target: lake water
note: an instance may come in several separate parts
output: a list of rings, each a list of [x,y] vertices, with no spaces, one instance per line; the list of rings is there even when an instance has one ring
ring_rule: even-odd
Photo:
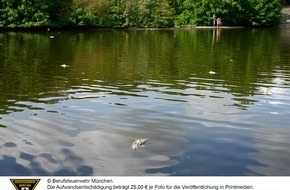
[[[210,29],[188,30],[127,30],[52,31],[46,32],[0,32],[0,175],[105,175],[190,175],[214,176],[283,175],[290,175],[290,29]],[[149,138],[148,144],[134,151],[130,147],[135,137]]]

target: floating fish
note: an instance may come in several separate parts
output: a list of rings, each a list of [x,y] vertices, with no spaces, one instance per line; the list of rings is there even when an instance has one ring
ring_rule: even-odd
[[[212,71],[207,72],[212,75],[212,74],[216,74],[216,72]]]
[[[64,68],[69,67],[69,65],[63,64],[61,65],[60,66]]]
[[[150,139],[146,138],[135,138],[131,146],[132,149],[136,151],[137,149],[141,147],[145,147],[146,142]]]

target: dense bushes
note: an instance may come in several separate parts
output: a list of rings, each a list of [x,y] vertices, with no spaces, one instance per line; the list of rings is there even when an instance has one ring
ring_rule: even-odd
[[[281,9],[281,1],[279,0],[270,0],[272,1],[266,0],[247,0],[245,1],[246,7],[244,10],[244,14],[247,15],[246,18],[248,22],[247,24],[253,26],[270,26],[278,24],[280,21],[281,13],[280,15]]]
[[[23,0],[20,2],[16,0],[0,0],[0,24],[1,26],[14,27],[26,27],[37,26],[48,25],[49,23],[49,15],[45,12],[46,6],[41,4],[37,4],[27,0]]]
[[[212,18],[213,14],[222,18],[224,25],[268,26],[272,26],[278,24],[280,20],[281,0],[183,0],[0,0],[0,26],[5,27],[38,27],[69,26],[83,26],[106,27],[170,27],[177,26],[177,27],[201,25],[212,25]]]
[[[61,26],[65,24],[67,20],[70,13],[70,8],[72,4],[71,0],[0,0],[0,26],[5,27],[31,27],[54,26]]]
[[[175,20],[175,24],[178,26],[189,25],[212,25],[213,21],[213,13],[218,17],[222,17],[223,23],[227,25],[240,25],[242,20],[242,12],[243,8],[242,8],[240,3],[235,0],[222,0],[224,1],[216,0],[183,0],[180,4],[182,12],[179,14]]]
[[[179,26],[188,25],[212,25],[212,19],[214,13],[217,17],[221,17],[224,25],[235,25],[258,26],[272,26],[277,24],[280,22],[281,2],[280,0],[270,0],[272,1],[264,0],[180,0],[179,4],[181,12],[175,19],[175,25]]]
[[[113,0],[101,1],[98,3],[94,3],[94,0],[87,0],[85,4],[83,3],[75,3],[79,6],[74,10],[80,13],[78,17],[80,21],[83,18],[88,18],[88,15],[95,15],[95,18],[91,16],[89,17],[93,20],[90,23],[94,22],[96,26],[103,27],[130,27],[134,26],[139,27],[169,27],[173,26],[174,16],[174,9],[170,5],[168,0]],[[76,15],[73,11],[72,16]]]

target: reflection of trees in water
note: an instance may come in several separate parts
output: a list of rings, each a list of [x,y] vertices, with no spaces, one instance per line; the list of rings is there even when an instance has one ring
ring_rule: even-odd
[[[273,91],[276,84],[283,85],[289,85],[289,58],[288,33],[274,29],[243,29],[227,30],[221,29],[219,41],[213,41],[212,30],[179,30],[147,31],[143,30],[129,31],[120,31],[116,30],[104,31],[39,33],[5,33],[1,38],[6,48],[0,47],[0,94],[0,113],[4,114],[12,112],[40,109],[46,109],[46,104],[56,104],[68,98],[72,99],[71,103],[80,102],[91,97],[98,98],[108,94],[114,95],[105,100],[101,98],[100,103],[93,104],[89,101],[84,101],[70,112],[76,120],[69,120],[67,127],[71,130],[71,123],[78,127],[83,126],[95,128],[97,123],[101,126],[108,123],[114,125],[146,126],[151,123],[152,128],[167,122],[165,131],[162,125],[162,135],[166,131],[172,132],[179,123],[178,116],[182,119],[182,127],[185,118],[189,119],[188,128],[193,127],[191,122],[199,113],[198,108],[189,105],[193,96],[198,101],[204,98],[199,105],[202,113],[218,113],[223,114],[219,106],[235,106],[245,110],[251,105],[256,103],[255,95],[264,95]],[[85,154],[72,150],[93,150],[103,150],[103,146],[96,146],[102,137],[106,139],[108,134],[120,134],[117,139],[115,135],[108,139],[120,140],[123,136],[122,141],[114,143],[113,150],[120,149],[126,146],[128,130],[123,126],[123,134],[119,131],[105,134],[89,131],[83,135],[83,139],[89,139],[83,146],[60,150],[61,162],[53,157],[49,151],[35,155],[25,152],[22,147],[22,152],[15,151],[18,157],[6,156],[1,157],[0,166],[6,175],[67,175],[91,175],[96,172],[89,166],[83,163],[89,163],[78,156]],[[168,167],[153,169],[146,172],[152,173],[195,172],[187,168],[192,159],[186,160],[187,156],[194,159],[194,154],[205,154],[203,147],[198,147],[192,151],[185,153],[183,157],[171,156],[172,160],[178,161],[179,164]],[[66,134],[68,128],[62,128],[64,117],[59,117],[60,122],[42,125],[43,119],[35,128],[46,131],[57,131],[46,136],[60,135],[61,140],[65,137],[72,141],[71,136]],[[129,107],[126,102],[136,106],[129,113],[121,111],[123,115],[118,112],[116,117],[108,117],[113,109],[95,117],[95,113],[90,110],[107,108],[107,102]],[[198,136],[194,136],[189,145],[204,144],[203,142],[242,149],[240,153],[251,154],[256,150],[237,144],[231,147],[231,143],[221,142],[216,139],[201,139],[197,143]],[[28,122],[21,125],[10,125],[7,129],[30,129],[32,119],[41,118],[28,115],[39,112],[28,111],[6,120],[5,116],[0,119],[9,124],[17,118],[22,122],[21,117],[27,117]],[[232,160],[242,163],[234,174],[241,175],[248,173],[257,175],[246,166],[261,166],[260,162],[248,157],[236,158]],[[39,158],[50,163],[63,164],[59,162],[78,163],[73,171],[64,166],[52,173],[45,170],[39,162]],[[182,111],[187,104],[191,114],[197,114],[193,117],[183,117]],[[168,117],[162,119],[158,117],[154,123],[154,118],[165,110]],[[153,110],[146,109],[146,100],[154,102]],[[48,108],[50,113],[54,111],[65,105],[54,105]],[[228,101],[214,101],[225,97],[230,99],[231,105],[222,105]],[[223,115],[218,123],[216,120],[206,122],[225,125]],[[17,159],[28,161],[29,169],[19,163]],[[46,121],[51,121],[61,114],[56,113],[49,116]],[[222,160],[226,154],[215,152],[218,159]],[[112,158],[110,153],[115,151],[105,151],[103,157]],[[74,121],[80,121],[83,116],[87,117],[82,125]],[[219,127],[211,136],[221,134]],[[201,138],[209,134],[202,134],[202,129],[197,133]],[[228,124],[233,126],[237,126],[244,121]],[[69,68],[61,68],[60,64],[68,64]],[[162,106],[155,114],[154,109],[161,104]],[[168,108],[174,110],[173,114],[168,114]],[[216,71],[214,75],[208,74],[210,70]],[[131,167],[131,160],[123,159],[128,161],[127,165]],[[180,109],[181,113],[177,113],[175,105]],[[208,105],[208,110],[204,111],[204,105]],[[169,139],[160,141],[160,143],[168,142]],[[87,112],[78,108],[88,108]],[[110,118],[102,120],[99,124],[99,118]],[[223,169],[221,165],[216,165],[219,169]],[[204,117],[197,124],[203,123]],[[133,130],[132,134],[136,135],[137,131]],[[54,35],[53,40],[48,37]],[[82,144],[82,140],[75,144]],[[12,166],[17,169],[11,171]],[[215,106],[215,111],[210,107]],[[92,148],[87,148],[88,143]],[[178,150],[174,146],[173,151]],[[5,149],[2,144],[1,150]],[[230,167],[228,172],[233,171]],[[149,112],[144,114],[144,110]],[[236,134],[241,134],[239,130]],[[93,135],[88,138],[88,134]]]
[[[257,91],[256,83],[271,83],[275,76],[275,69],[280,64],[284,64],[283,60],[288,60],[288,39],[288,33],[277,29],[238,29],[230,30],[220,29],[216,33],[216,43],[212,42],[213,35],[211,30],[173,30],[147,31],[143,30],[125,31],[112,30],[80,32],[64,32],[24,33],[5,33],[1,35],[1,43],[6,45],[1,47],[0,55],[1,59],[0,75],[1,99],[0,111],[3,112],[17,100],[29,101],[49,96],[67,96],[60,91],[85,83],[81,79],[87,79],[88,85],[95,84],[94,80],[104,81],[102,85],[111,84],[131,84],[123,88],[127,90],[134,89],[140,84],[145,84],[149,79],[172,84],[172,88],[183,89],[188,88],[177,84],[176,80],[188,80],[193,74],[198,78],[211,78],[213,85],[222,86],[235,96],[242,96],[246,97],[253,96]],[[214,70],[218,75],[207,75],[209,70]],[[69,68],[60,68],[60,64],[68,64]],[[223,80],[222,84],[218,83],[214,80]],[[49,39],[52,34],[55,38]],[[242,104],[248,104],[244,100]]]
[[[66,55],[70,55],[65,51],[69,50],[60,43],[54,44],[53,39],[50,39],[48,33],[40,33],[8,32],[3,34],[2,42],[6,46],[0,51],[1,66],[0,71],[1,81],[0,85],[1,91],[1,98],[2,106],[0,103],[0,112],[13,112],[18,110],[21,111],[21,107],[16,109],[10,108],[18,101],[37,101],[37,98],[41,98],[45,93],[57,88],[57,90],[50,92],[50,95],[60,96],[59,95],[57,87],[65,86],[65,84],[60,82],[60,78],[55,77],[59,71],[55,72],[55,68],[59,66],[62,59],[62,55],[55,46],[63,49],[62,52]]]
[[[272,83],[274,76],[276,66],[280,63],[278,60],[281,56],[279,51],[280,41],[279,31],[275,29],[245,29],[239,30],[236,29],[232,30],[222,30],[219,43],[214,43],[214,47],[208,47],[202,48],[202,46],[196,46],[191,49],[197,50],[192,52],[192,59],[198,61],[193,69],[197,75],[203,78],[207,78],[206,74],[210,70],[214,70],[219,74],[211,77],[214,79],[219,80],[223,80],[223,84],[225,88],[228,88],[230,93],[237,97],[242,96],[246,97],[253,96],[257,91],[256,83],[265,83],[267,84]],[[202,38],[203,46],[207,46],[209,42],[205,41],[205,37],[201,38],[194,38],[186,42],[196,44],[195,40],[200,42]],[[242,102],[252,104],[251,100],[244,101],[244,98]],[[210,36],[210,31],[208,31],[208,36]],[[206,35],[206,31],[202,32]],[[261,73],[266,76],[261,76]],[[213,81],[214,85],[217,82]],[[186,51],[184,48],[182,51]]]

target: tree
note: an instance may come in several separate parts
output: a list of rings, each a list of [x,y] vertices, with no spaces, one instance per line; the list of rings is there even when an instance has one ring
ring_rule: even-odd
[[[68,19],[68,17],[72,1],[73,0],[0,0],[0,25],[4,27],[33,27],[56,26],[60,26],[64,24]]]
[[[72,5],[72,0],[36,0],[37,2],[43,6],[43,12],[44,12],[49,15],[49,19],[51,23],[51,25],[55,26],[59,26],[66,25],[69,18],[70,12]]]
[[[173,26],[174,16],[174,9],[170,5],[168,0],[121,0],[117,1],[111,0],[110,10],[109,13],[111,22],[109,23],[114,23],[113,26],[126,27],[134,26],[141,27],[168,27]]]
[[[218,17],[222,17],[223,23],[227,25],[240,25],[239,21],[242,20],[242,16],[240,13],[242,12],[242,8],[238,0],[221,0],[223,1],[217,0],[184,0],[181,6],[183,10],[179,16],[178,14],[176,21],[175,20],[176,25],[182,26],[183,25],[212,25],[213,21],[213,14],[217,15]]]
[[[272,1],[264,0],[245,0],[244,3],[244,13],[242,14],[246,15],[247,25],[254,26],[273,26],[279,24],[281,16],[281,1],[279,0],[270,0]]]
[[[270,1],[264,0],[178,0],[179,8],[179,14],[176,18],[175,23],[177,26],[190,25],[212,25],[212,15],[214,14],[222,18],[223,24],[228,25],[238,25],[261,26],[271,26],[279,24],[280,18],[281,4],[280,0],[274,0]]]
[[[1,0],[0,3],[1,4],[0,9],[0,25],[6,27],[34,27],[45,26],[49,25],[49,16],[44,10],[46,6],[45,6],[37,1],[27,0],[12,0],[14,1],[6,0]]]
[[[221,17],[224,25],[270,26],[279,24],[281,13],[281,1],[279,0],[181,0],[0,0],[0,27],[49,27],[54,26],[56,27],[69,26],[119,27],[165,27],[195,25],[212,25],[214,13],[217,17]]]
[[[142,27],[168,27],[173,26],[174,14],[174,10],[170,5],[168,0],[139,0],[139,5],[138,7],[139,13],[138,17],[139,23]]]

